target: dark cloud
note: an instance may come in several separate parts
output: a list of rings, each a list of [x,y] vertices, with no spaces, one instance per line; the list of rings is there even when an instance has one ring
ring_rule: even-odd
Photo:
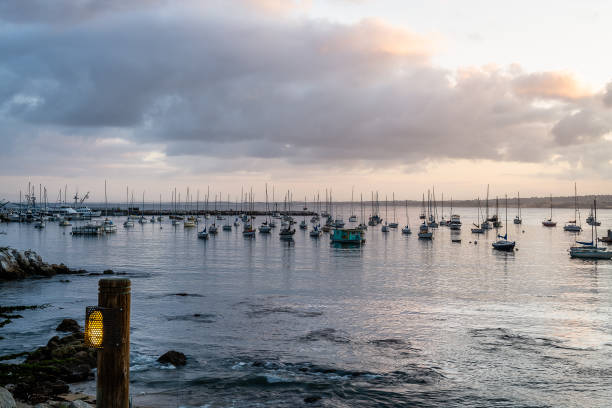
[[[610,107],[612,107],[612,82],[611,82],[607,84],[606,92],[604,93],[603,100],[605,106],[609,108]]]
[[[569,75],[561,73],[525,73],[519,68],[476,68],[453,72],[436,67],[431,62],[436,43],[428,38],[372,19],[351,25],[265,14],[280,2],[247,0],[239,3],[261,8],[261,13],[225,13],[228,2],[214,2],[214,7],[189,2],[176,5],[164,1],[144,1],[98,3],[92,1],[20,2],[0,5],[1,18],[12,23],[2,26],[0,72],[0,113],[13,130],[0,136],[3,141],[30,138],[37,143],[65,143],[67,137],[79,141],[119,137],[132,143],[119,152],[141,152],[138,146],[152,146],[170,156],[263,159],[280,159],[295,165],[376,163],[380,165],[410,164],[433,158],[486,159],[538,162],[549,160],[552,155],[563,155],[565,146],[597,142],[610,130],[610,111],[594,106],[594,100],[610,103],[610,93],[589,94]],[[90,144],[83,154],[99,160],[102,147]],[[130,155],[114,160],[127,167]]]
[[[583,144],[598,140],[606,134],[612,131],[612,118],[608,115],[599,114],[592,110],[586,108],[575,113],[572,113],[562,119],[553,127],[552,132],[557,142],[562,145],[568,145]]]

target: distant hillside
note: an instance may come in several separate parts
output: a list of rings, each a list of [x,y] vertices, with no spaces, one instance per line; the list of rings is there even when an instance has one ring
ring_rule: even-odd
[[[597,208],[602,209],[612,209],[612,195],[600,195],[596,196],[577,196],[578,208],[590,208],[595,198],[597,199]],[[550,197],[529,197],[525,198],[521,197],[520,200],[521,207],[526,208],[546,208],[550,207]],[[574,196],[562,196],[560,197],[552,197],[553,208],[574,208]],[[453,207],[473,207],[477,206],[477,200],[453,200]],[[512,208],[517,207],[517,201],[516,196],[512,198],[508,197],[508,206]],[[421,201],[408,201],[409,205],[414,206],[421,206]],[[496,199],[494,197],[489,199],[489,206],[494,208]],[[499,197],[499,206],[503,207],[505,203],[504,197]],[[481,206],[485,207],[485,200],[481,198]],[[445,207],[450,206],[450,202],[445,200]],[[439,201],[437,206],[440,206]]]

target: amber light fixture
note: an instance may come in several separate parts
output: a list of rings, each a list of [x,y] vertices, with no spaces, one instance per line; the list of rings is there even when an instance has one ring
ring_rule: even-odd
[[[86,311],[84,341],[86,346],[91,348],[102,349],[108,347],[116,346],[118,342],[117,339],[117,329],[114,322],[117,309],[105,308],[97,306],[87,306]]]
[[[84,340],[87,347],[96,348],[102,348],[104,337],[104,319],[102,311],[97,307],[86,307],[86,319]]]

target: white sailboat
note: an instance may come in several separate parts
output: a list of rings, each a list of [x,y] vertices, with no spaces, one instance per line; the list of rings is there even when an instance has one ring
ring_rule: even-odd
[[[266,219],[261,225],[259,228],[259,232],[262,233],[270,233],[272,228],[270,224],[270,215],[268,201],[268,197],[267,182],[265,186],[266,200]]]
[[[462,225],[460,217],[460,215],[456,214],[453,213],[453,201],[451,196],[451,212],[449,224],[449,228],[452,230],[460,230]]]
[[[442,192],[441,203],[441,218],[439,222],[439,226],[447,226],[449,225],[449,221],[446,220],[444,214],[444,197]]]
[[[389,228],[398,228],[398,224],[396,221],[396,205],[394,195],[394,191],[392,196],[393,202],[393,222],[389,223]]]
[[[518,192],[517,195],[517,214],[513,220],[514,224],[518,224],[516,225],[522,224],[521,212],[520,201],[520,192]]]
[[[353,209],[354,197],[354,186],[352,187],[351,202],[351,214],[349,218],[349,222],[357,222],[357,217],[354,213]]]
[[[577,221],[578,221],[579,217],[579,213],[577,207],[577,193],[576,182],[575,184],[575,188],[574,209],[574,220],[571,220],[567,222],[564,226],[564,231],[571,232],[581,232],[582,228]]]
[[[480,223],[480,214],[481,212],[480,199],[478,198],[477,220],[475,224],[474,222],[473,224],[475,228],[471,228],[471,232],[475,234],[482,234],[486,231],[485,230]]]
[[[493,248],[497,250],[504,251],[513,251],[516,243],[515,241],[510,241],[507,239],[508,235],[507,230],[507,194],[505,197],[506,205],[506,209],[505,216],[506,220],[505,225],[505,236],[498,235],[498,240],[492,244]]]
[[[386,195],[385,198],[385,219],[384,224],[381,228],[381,232],[386,233],[390,231],[390,230],[389,226],[387,222],[388,218],[388,199]]]
[[[487,185],[486,206],[486,213],[483,221],[480,226],[483,230],[488,230],[492,228],[492,226],[489,220],[489,185]]]
[[[361,215],[360,223],[357,228],[357,229],[362,230],[362,231],[367,230],[368,227],[366,223],[365,222],[365,214],[363,204],[363,195],[361,192],[360,199],[360,217]]]
[[[552,220],[552,193],[550,196],[550,218],[546,220],[542,221],[542,225],[548,227],[555,227],[557,224],[557,222]]]
[[[406,200],[405,205],[406,224],[405,227],[402,228],[402,233],[405,234],[410,234],[412,233],[411,229],[409,225],[408,206],[408,200]]]
[[[230,217],[229,215],[226,217],[226,221],[222,228],[224,232],[225,231],[231,231],[232,229],[232,225],[230,222]],[[230,211],[229,205],[230,201],[230,196],[228,193],[227,202],[227,207],[228,215]]]
[[[134,224],[132,220],[131,221],[130,213],[129,194],[129,187],[126,187],[126,194],[127,214],[127,218],[125,222],[123,224],[124,228],[130,228],[134,227]]]
[[[584,242],[576,241],[576,245],[572,246],[568,251],[571,258],[594,259],[612,259],[612,252],[608,251],[606,247],[598,247],[597,231],[596,224],[596,217],[591,225],[592,235],[592,242]],[[593,208],[596,214],[596,201],[594,199]]]
[[[306,212],[307,208],[306,203],[306,195],[305,197],[303,211],[304,211],[303,218],[299,225],[299,228],[303,230],[307,230],[308,226],[306,220]]]

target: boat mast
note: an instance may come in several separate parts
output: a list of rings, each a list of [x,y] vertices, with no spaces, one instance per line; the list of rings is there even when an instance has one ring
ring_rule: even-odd
[[[108,211],[107,198],[107,182],[105,179],[105,216],[107,219],[108,215]]]
[[[507,193],[505,196],[505,202],[506,206],[505,211],[505,239],[507,240],[508,221],[508,204]]]
[[[489,219],[489,183],[487,186],[486,207],[486,216],[485,220],[488,221]]]
[[[552,222],[552,192],[550,195],[550,219]]]
[[[574,222],[577,223],[577,190],[576,181],[575,183],[575,211]]]
[[[593,207],[595,210],[595,220],[592,225],[591,234],[591,241],[595,244],[595,248],[597,248],[597,199],[593,199]]]
[[[350,215],[352,216],[354,212],[353,209],[354,193],[354,185],[352,186],[351,201],[351,213]]]

